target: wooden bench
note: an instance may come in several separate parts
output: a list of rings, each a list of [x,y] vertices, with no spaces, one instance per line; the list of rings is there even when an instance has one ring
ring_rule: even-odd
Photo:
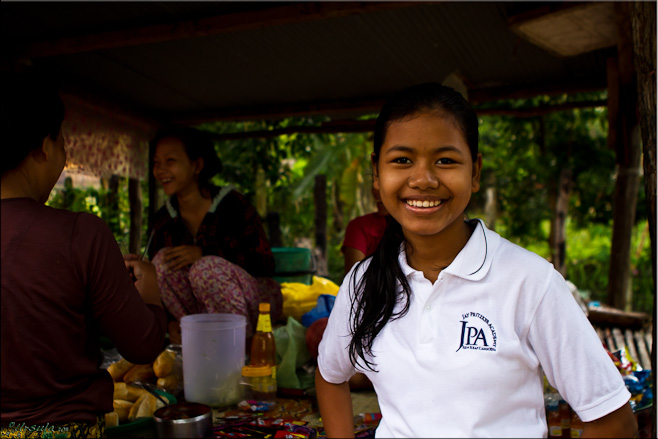
[[[643,369],[652,370],[651,356],[653,344],[651,319],[646,313],[626,312],[603,305],[595,307],[588,307],[588,318],[594,327],[600,339],[606,346],[610,352],[618,351],[625,347],[632,359],[640,365]]]
[[[604,342],[610,352],[614,352],[626,347],[627,351],[631,358],[639,364],[644,370],[652,370],[651,360],[652,344],[651,328],[636,330],[615,328],[603,328],[595,327],[597,333],[602,342]]]

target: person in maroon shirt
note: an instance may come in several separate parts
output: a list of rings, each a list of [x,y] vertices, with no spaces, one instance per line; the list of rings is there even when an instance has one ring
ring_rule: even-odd
[[[244,196],[229,186],[215,187],[209,180],[221,171],[221,163],[210,139],[204,132],[188,127],[174,127],[165,129],[158,133],[152,142],[154,148],[153,173],[169,198],[155,216],[152,229],[153,239],[149,254],[155,266],[164,304],[173,318],[169,326],[171,341],[179,337],[179,321],[185,315],[203,313],[227,313],[244,315],[247,319],[246,336],[250,338],[257,323],[259,302],[270,302],[272,322],[281,315],[283,300],[279,284],[271,278],[274,272],[274,259],[270,245],[257,212]]]
[[[346,275],[355,263],[364,259],[374,253],[385,230],[388,213],[382,202],[378,190],[372,188],[371,192],[377,204],[377,212],[370,213],[353,219],[348,223],[345,233],[344,239],[341,250],[344,256],[344,266]]]
[[[160,300],[156,276],[152,265],[138,261],[124,262],[119,248],[108,226],[96,216],[51,208],[44,205],[66,162],[65,140],[61,130],[65,110],[56,89],[48,86],[46,81],[31,75],[2,72],[2,110],[0,120],[3,142],[1,166],[1,328],[1,411],[2,437],[53,437],[64,432],[71,437],[101,437],[104,433],[104,413],[113,411],[113,381],[107,370],[101,368],[100,335],[108,336],[121,355],[130,362],[144,364],[152,362],[163,349],[165,340],[166,315]],[[127,266],[132,269],[136,280],[133,285]]]

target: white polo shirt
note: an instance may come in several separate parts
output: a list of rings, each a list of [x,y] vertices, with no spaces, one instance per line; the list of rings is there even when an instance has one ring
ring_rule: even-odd
[[[502,238],[479,222],[468,243],[433,284],[408,265],[404,251],[400,253],[399,260],[412,291],[408,313],[403,317],[389,322],[373,342],[373,350],[376,373],[359,365],[356,370],[349,361],[348,349],[350,338],[348,321],[353,293],[350,272],[340,289],[319,349],[318,367],[325,380],[332,383],[343,383],[357,371],[365,373],[374,385],[382,415],[375,437],[547,437],[544,403],[542,368],[549,381],[585,422],[595,420],[621,407],[631,398],[622,378],[586,317],[575,301],[564,279],[546,260]],[[361,276],[368,260],[355,275]]]

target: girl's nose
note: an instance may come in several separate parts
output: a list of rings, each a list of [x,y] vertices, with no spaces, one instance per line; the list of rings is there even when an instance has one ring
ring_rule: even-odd
[[[421,189],[436,188],[439,186],[439,179],[435,168],[431,165],[418,164],[413,167],[411,175],[409,179],[409,186],[415,188]]]

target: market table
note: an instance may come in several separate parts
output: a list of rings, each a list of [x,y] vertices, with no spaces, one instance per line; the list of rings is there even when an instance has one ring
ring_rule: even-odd
[[[213,409],[213,438],[234,437],[256,437],[260,438],[299,437],[323,437],[322,423],[314,395],[312,390],[298,397],[277,398],[277,403],[270,411],[261,413],[246,411],[236,405],[228,407]],[[351,392],[355,425],[355,435],[360,438],[367,438],[374,437],[374,432],[379,420],[379,408],[376,395],[372,390]],[[152,422],[144,427],[130,431],[123,431],[120,437],[143,438],[156,437],[155,427]],[[119,437],[111,434],[107,437]]]

